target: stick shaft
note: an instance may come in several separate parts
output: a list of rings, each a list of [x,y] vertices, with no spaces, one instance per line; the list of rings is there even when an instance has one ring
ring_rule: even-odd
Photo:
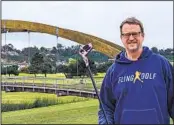
[[[102,109],[104,116],[106,120],[107,124],[109,124],[108,119],[107,121],[106,113],[103,106],[102,102],[98,93],[98,92],[94,79],[92,75],[92,73],[90,69],[89,64],[87,67],[89,74],[90,77],[92,81],[93,86],[95,90],[97,96]]]

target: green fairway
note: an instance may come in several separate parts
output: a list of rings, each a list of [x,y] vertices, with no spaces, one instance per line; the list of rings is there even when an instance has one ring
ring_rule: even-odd
[[[6,112],[2,113],[2,124],[97,124],[97,117],[98,105],[98,101],[95,99],[93,99],[93,100],[81,102],[79,102],[68,104],[64,104],[60,105],[52,106],[41,108],[30,109],[18,111]],[[172,125],[172,120],[171,123]]]
[[[58,98],[56,94],[39,93],[29,92],[11,92],[7,93],[3,91],[2,92],[2,103],[11,102],[9,103],[13,103],[17,104],[15,103],[31,102],[35,100],[37,98],[45,98],[58,99],[62,101],[63,102],[69,102],[76,99],[77,101],[77,99],[82,100],[86,99],[82,97],[73,96],[59,97]]]
[[[40,98],[45,98],[43,97],[48,98],[57,98],[55,94],[40,93],[24,92],[10,92],[8,93],[7,91],[7,93],[3,91],[2,92],[2,103],[10,102],[11,103],[16,103],[31,102],[35,100],[33,99]]]
[[[60,105],[61,104],[46,107],[29,109],[14,111],[6,112],[2,112],[2,124],[86,124],[84,123],[93,124],[97,124],[97,122],[98,100],[94,99],[90,99],[86,100],[80,97],[70,96],[62,97],[58,97],[54,94],[39,93],[19,92],[10,92],[8,93],[2,92],[2,103],[6,103],[19,104],[26,102],[27,103],[31,103],[37,98],[45,98],[58,99],[65,103]],[[64,78],[63,74],[48,74],[48,80],[46,80],[46,83],[56,84],[56,79],[60,79]],[[73,79],[66,79],[66,82],[62,80],[57,80],[58,84],[72,84],[80,82],[80,78],[75,78]],[[43,75],[44,74],[39,74],[36,78],[34,82],[34,83],[41,82],[39,83],[44,83],[45,81]],[[102,81],[103,77],[104,77],[104,73],[102,73],[95,76],[94,77],[95,80]],[[87,84],[84,85],[92,87],[92,84],[90,78],[84,78],[84,82],[85,81],[85,79]],[[29,79],[24,81],[27,83],[28,82],[33,82],[33,79]],[[99,88],[101,84],[101,82],[97,82],[97,88]],[[28,74],[20,74],[20,76],[28,76]],[[17,82],[21,81],[22,82],[23,80],[18,79]],[[12,79],[7,79],[10,81],[15,81]],[[72,100],[80,100],[76,102]],[[33,76],[31,73],[29,76]],[[171,123],[172,125],[172,121],[171,119]]]
[[[91,98],[87,98],[74,96],[67,96],[57,97],[56,94],[37,93],[27,92],[17,92],[5,93],[3,90],[2,94],[2,98],[1,111],[3,112],[7,112],[11,111],[20,110],[29,109],[37,107],[44,107],[52,105],[64,104],[77,102],[91,100]]]
[[[65,104],[53,106],[47,106],[49,107],[30,109],[18,111],[4,112],[2,114],[2,123],[5,124],[84,124],[86,123],[95,124],[97,123],[97,119],[98,101],[95,99],[94,99],[90,101],[78,102],[69,104]]]

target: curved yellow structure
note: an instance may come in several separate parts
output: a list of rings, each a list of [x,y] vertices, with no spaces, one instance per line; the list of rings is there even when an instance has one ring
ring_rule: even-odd
[[[36,32],[45,33],[61,37],[62,38],[68,39],[84,45],[88,43],[92,43],[93,47],[95,50],[107,55],[111,58],[114,58],[120,51],[124,49],[124,48],[120,46],[106,40],[90,35],[80,32],[62,28],[45,24],[34,22],[25,21],[19,20],[1,20],[1,33],[3,33],[7,31],[10,32]]]

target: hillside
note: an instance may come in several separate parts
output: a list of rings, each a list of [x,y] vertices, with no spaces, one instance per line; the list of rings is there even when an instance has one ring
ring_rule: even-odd
[[[21,50],[16,49],[12,44],[10,44],[2,46],[1,51],[1,56],[2,60],[1,61],[5,63],[7,62],[10,63],[15,63],[28,62],[32,58],[34,54],[38,52],[43,54],[43,55],[48,57],[52,59],[53,61],[58,62],[67,62],[69,58],[72,58],[77,59],[81,58],[79,54],[78,53],[80,45],[79,47],[79,45],[67,47],[62,46],[61,44],[57,44],[56,48],[54,45],[52,48],[47,48],[43,47],[39,48],[35,47],[37,46],[24,48]],[[90,53],[89,54],[89,58],[95,62],[101,63],[104,62],[108,61],[109,57],[101,53],[94,50]],[[173,61],[173,56],[174,52],[173,48],[161,49],[158,50],[156,47],[152,47],[151,50],[156,53],[160,54],[166,57],[169,61]]]
[[[2,46],[1,50],[1,54],[2,62],[9,62],[7,63],[14,62],[18,63],[21,62],[28,62],[29,59],[30,61],[34,54],[38,52],[43,54],[43,55],[48,57],[55,61],[56,62],[67,62],[69,58],[72,58],[77,59],[81,58],[79,54],[78,55],[79,47],[81,46],[77,45],[78,46],[65,47],[60,44],[57,45],[57,47],[53,46],[52,48],[48,48],[42,47],[41,48],[33,47],[24,48],[21,50],[16,49],[12,44],[10,44]],[[96,62],[104,62],[108,60],[109,58],[109,57],[101,53],[94,50],[89,54],[89,57]]]

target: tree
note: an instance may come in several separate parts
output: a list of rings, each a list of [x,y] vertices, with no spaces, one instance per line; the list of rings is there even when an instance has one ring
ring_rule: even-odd
[[[75,59],[71,58],[69,58],[69,64],[75,64],[77,61]]]
[[[72,76],[69,72],[70,70],[68,66],[68,65],[61,64],[57,66],[57,71],[60,73],[64,73],[65,77],[68,78],[72,78]]]
[[[156,47],[152,47],[151,50],[155,53],[159,53],[158,50],[158,48]]]
[[[36,78],[36,74],[41,73],[42,66],[44,61],[43,59],[43,55],[39,53],[35,53],[33,57],[32,58],[30,63],[31,63],[28,69],[29,69],[29,73],[31,73],[35,75]]]
[[[26,65],[24,68],[23,66],[20,70],[20,72],[24,73],[28,73],[28,67]]]
[[[68,78],[73,78],[73,76],[77,76],[77,66],[78,68],[78,76],[83,77],[87,75],[88,77],[88,74],[86,66],[83,60],[81,59],[77,61],[73,59],[70,59],[69,63],[67,65],[63,65],[63,64],[57,66],[58,72],[60,73],[64,73],[67,79]],[[97,73],[96,66],[94,62],[94,61],[89,60],[89,63],[92,73],[95,74]]]
[[[83,60],[81,58],[80,60],[79,58],[78,63],[78,65],[76,60],[76,63],[72,64],[69,65],[69,69],[70,69],[72,70],[69,70],[69,74],[70,72],[72,76],[77,76],[77,66],[78,68],[78,76],[82,77],[87,76],[88,76],[88,72],[85,64]],[[94,62],[95,61],[93,61],[89,59],[89,65],[92,73],[95,74],[97,73],[96,66]]]
[[[48,49],[44,47],[41,47],[40,50],[40,52],[45,53],[49,52],[48,51]]]
[[[18,75],[19,75],[18,66],[19,65],[14,65],[10,66],[7,66],[7,73],[9,76],[9,78],[11,74]]]
[[[29,47],[22,49],[22,52],[21,52],[25,58],[26,61],[28,61],[28,58],[30,62],[31,60],[31,58],[37,53],[39,53],[39,49],[35,46],[33,47]]]
[[[42,67],[41,72],[45,74],[45,78],[47,75],[47,73],[51,73],[52,71],[52,66],[50,62],[44,62],[42,65]]]
[[[172,53],[173,49],[169,48],[168,47],[165,51],[165,55],[172,55]]]
[[[165,55],[165,50],[161,49],[159,51],[160,56],[161,55]]]
[[[54,65],[55,62],[51,60],[51,59],[46,56],[44,56],[42,65],[41,70],[41,72],[45,74],[45,78],[47,73],[52,73],[54,69],[55,70],[54,68],[56,67],[54,67],[55,63]]]
[[[52,54],[56,54],[57,52],[57,50],[55,46],[54,46],[51,51]]]
[[[52,73],[56,73],[57,69],[56,71],[56,60],[57,62],[55,55],[49,54],[45,55],[44,57],[48,58],[50,63],[51,63],[52,69]]]
[[[57,48],[58,50],[63,48],[62,44],[57,43]]]
[[[28,69],[29,69],[29,72],[34,74],[36,78],[36,74],[38,73],[42,73],[45,74],[45,78],[47,75],[47,73],[53,73],[54,70],[55,72],[56,67],[55,60],[53,60],[47,56],[40,53],[36,53],[31,60],[31,64]]]
[[[6,67],[2,65],[1,66],[1,73],[2,75],[6,75],[7,74],[6,70],[7,72],[7,67]]]
[[[107,62],[100,64],[97,65],[97,72],[102,72],[100,73],[106,72],[108,68],[112,65],[113,62],[109,61],[110,62]]]
[[[57,71],[60,73],[67,73],[68,71],[68,66],[66,65],[61,64],[57,66],[58,71],[57,69]]]

